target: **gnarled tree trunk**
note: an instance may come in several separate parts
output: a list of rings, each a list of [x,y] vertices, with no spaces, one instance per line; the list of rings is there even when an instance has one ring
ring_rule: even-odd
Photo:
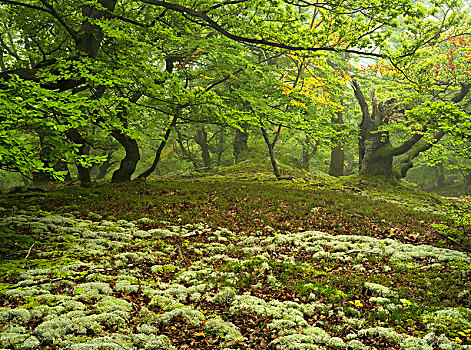
[[[135,171],[140,158],[139,146],[136,140],[119,129],[113,129],[111,134],[123,147],[125,151],[125,156],[122,160],[118,169],[112,174],[112,183],[126,182],[131,181],[131,177]],[[117,115],[118,117],[126,128],[128,123],[127,116],[127,110],[125,109]],[[129,99],[131,103],[136,103],[143,94],[139,92],[135,92]]]
[[[105,178],[106,175],[111,167],[115,162],[112,161],[112,156],[114,152],[115,151],[109,151],[107,154],[107,156],[106,160],[98,167],[99,171],[97,176],[96,179],[100,180]]]
[[[40,156],[41,160],[44,164],[48,164],[52,163],[54,164],[52,168],[57,172],[66,172],[65,179],[66,181],[70,181],[71,179],[70,173],[66,162],[59,159],[53,155],[51,146],[44,143],[45,135],[39,135],[40,146]],[[33,184],[37,185],[57,181],[49,172],[38,171],[32,173]]]
[[[113,173],[111,182],[114,183],[126,182],[131,181],[131,177],[135,171],[137,164],[140,160],[140,156],[139,147],[137,141],[129,136],[118,130],[113,130],[111,134],[125,149],[125,156],[122,160],[118,169]]]
[[[380,126],[388,124],[389,116],[393,113],[394,109],[392,104],[394,100],[383,103],[378,103],[373,86],[371,84],[370,91],[372,103],[371,113],[367,102],[357,82],[352,80],[355,96],[360,106],[362,114],[362,120],[360,126],[359,149],[359,160],[360,174],[374,176],[378,176],[393,177],[393,160],[394,156],[400,155],[410,150],[422,137],[421,133],[413,134],[410,139],[406,141],[398,147],[393,147],[389,139],[389,133],[385,131],[378,132]]]
[[[200,146],[201,150],[201,155],[203,160],[204,168],[210,168],[211,166],[211,159],[208,139],[208,135],[204,127],[200,127],[202,128],[198,129],[197,133],[194,138],[195,142]]]
[[[414,147],[402,157],[399,161],[394,167],[395,173],[398,178],[404,178],[407,176],[407,172],[413,167],[413,160],[422,153],[430,149],[437,143],[446,135],[446,131],[442,130],[437,132],[434,136],[432,141],[427,143],[420,143]],[[460,91],[451,99],[450,103],[459,103],[466,97],[469,92],[471,88],[471,83],[461,84]]]

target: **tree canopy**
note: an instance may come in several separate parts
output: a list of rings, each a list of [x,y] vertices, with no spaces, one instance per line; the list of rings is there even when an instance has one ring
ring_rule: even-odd
[[[390,110],[395,115],[386,115],[366,132],[376,136],[395,131],[394,142],[403,140],[388,157],[414,152],[418,155],[449,134],[462,149],[469,139],[467,109],[469,39],[467,14],[460,1],[430,1],[423,3],[410,0],[316,1],[257,1],[253,0],[172,2],[148,0],[49,1],[45,0],[18,1],[0,0],[0,167],[33,178],[55,177],[62,178],[67,174],[66,164],[76,164],[80,181],[90,184],[89,168],[107,161],[110,153],[105,145],[114,139],[125,152],[112,176],[113,182],[128,181],[133,176],[145,144],[156,150],[152,167],[141,174],[146,177],[153,172],[173,129],[191,125],[215,125],[231,127],[243,131],[251,127],[260,128],[269,147],[274,148],[282,129],[297,130],[322,143],[341,145],[357,133],[354,122],[339,118],[352,98],[351,79],[365,121],[368,106],[367,99],[359,97],[363,87],[373,83],[380,97],[392,102]],[[205,130],[200,129],[195,141],[205,149]],[[381,106],[373,93],[373,111]],[[403,162],[409,164],[416,156],[410,154]],[[266,130],[275,132],[274,140],[270,141]],[[413,134],[411,141],[404,138],[406,133]],[[365,157],[360,143],[360,161]],[[370,69],[360,69],[365,63]]]

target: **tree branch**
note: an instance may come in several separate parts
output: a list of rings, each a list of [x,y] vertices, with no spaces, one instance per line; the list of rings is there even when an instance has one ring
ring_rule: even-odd
[[[50,11],[47,11],[59,21],[59,22],[66,30],[71,36],[74,40],[76,43],[79,39],[77,32],[72,29],[65,21],[62,16],[60,16],[51,4],[50,4],[45,0],[40,0],[43,5]]]
[[[356,98],[360,106],[362,112],[363,118],[369,118],[370,116],[369,112],[369,108],[365,98],[358,83],[355,79],[352,79],[352,85],[354,92]]]
[[[282,124],[279,124],[277,130],[275,134],[275,137],[272,143],[272,148],[274,148],[279,138],[281,132],[282,126]]]
[[[462,82],[460,91],[451,99],[451,102],[457,103],[461,102],[464,98],[469,92],[471,88],[471,83],[463,83]]]
[[[16,1],[8,0],[0,0],[0,3],[4,3],[12,5],[25,7],[28,8],[37,10],[51,14],[52,14],[49,10],[38,6],[33,5],[20,2]]]
[[[393,156],[397,156],[405,153],[411,149],[423,136],[422,134],[413,134],[411,137],[399,146],[392,149],[390,153]]]
[[[316,52],[320,51],[343,52],[373,57],[384,58],[384,55],[371,52],[338,48],[329,46],[315,47],[308,47],[285,44],[264,39],[258,39],[250,38],[234,34],[224,28],[207,15],[206,11],[199,11],[174,3],[157,0],[140,0],[141,2],[162,7],[180,13],[185,16],[188,15],[194,18],[197,18],[203,21],[203,23],[196,22],[200,25],[205,25],[212,28],[226,37],[241,43],[246,43],[269,46],[287,50]]]

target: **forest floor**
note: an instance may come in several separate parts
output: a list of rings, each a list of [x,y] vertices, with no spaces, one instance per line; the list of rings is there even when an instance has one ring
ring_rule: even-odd
[[[383,182],[349,177],[340,181],[311,175],[278,182],[268,175],[238,176],[212,174],[204,176],[175,177],[113,185],[101,184],[89,189],[62,187],[0,195],[0,348],[13,349],[400,349],[471,349],[471,230],[469,198],[447,199]]]

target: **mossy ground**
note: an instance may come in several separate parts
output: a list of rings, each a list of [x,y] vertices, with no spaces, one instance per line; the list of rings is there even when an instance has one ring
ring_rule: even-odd
[[[267,174],[233,176],[230,169],[224,174],[167,178],[114,185],[101,184],[89,190],[73,187],[51,188],[46,192],[24,192],[0,196],[1,215],[0,276],[0,348],[74,349],[114,348],[137,349],[202,349],[206,348],[261,349],[459,349],[471,343],[471,257],[464,249],[470,240],[466,226],[459,246],[433,232],[435,223],[454,224],[441,211],[446,202],[443,198],[380,181],[350,177],[337,181],[331,178],[300,173],[293,180],[276,182]]]

